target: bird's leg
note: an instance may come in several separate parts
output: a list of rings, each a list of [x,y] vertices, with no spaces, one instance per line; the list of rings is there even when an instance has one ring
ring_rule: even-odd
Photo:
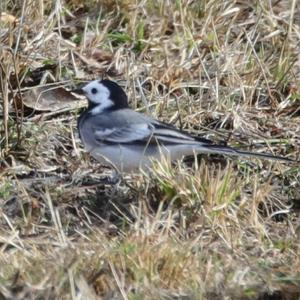
[[[122,182],[123,180],[122,174],[117,170],[118,169],[113,168],[112,173],[111,175],[101,178],[99,183],[101,184],[108,185],[115,185]]]

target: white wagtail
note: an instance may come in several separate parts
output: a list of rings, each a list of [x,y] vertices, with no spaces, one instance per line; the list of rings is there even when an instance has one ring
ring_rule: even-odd
[[[79,89],[74,90],[73,92],[86,95],[88,102],[88,107],[80,116],[78,120],[79,135],[87,151],[95,158],[101,162],[113,164],[119,171],[129,172],[136,171],[141,167],[149,166],[153,160],[164,156],[173,161],[183,157],[200,153],[210,153],[231,155],[238,156],[251,156],[268,159],[288,161],[294,161],[291,159],[269,154],[245,152],[225,146],[213,144],[213,142],[205,138],[194,136],[171,125],[159,121],[150,117],[134,111],[129,108],[127,96],[121,87],[115,82],[108,80],[94,80]]]

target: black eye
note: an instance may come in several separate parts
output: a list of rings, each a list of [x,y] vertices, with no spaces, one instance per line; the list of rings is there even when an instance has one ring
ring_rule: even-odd
[[[91,91],[92,94],[96,94],[98,92],[96,88],[92,88]]]

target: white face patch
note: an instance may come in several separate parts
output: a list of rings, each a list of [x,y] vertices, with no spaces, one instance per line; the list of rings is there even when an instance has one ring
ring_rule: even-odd
[[[110,98],[110,90],[98,81],[96,80],[89,83],[81,89],[84,91],[84,92],[89,101],[90,101],[98,106],[92,109],[92,114],[96,114],[100,113],[105,109],[110,107],[114,105],[113,101]]]

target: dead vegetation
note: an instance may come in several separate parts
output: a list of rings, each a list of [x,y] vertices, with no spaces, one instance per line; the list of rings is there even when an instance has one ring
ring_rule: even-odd
[[[299,229],[300,175],[299,164],[286,164],[264,161],[203,156],[171,166],[158,163],[152,173],[125,178],[127,183],[111,187],[97,184],[98,179],[109,172],[83,152],[77,136],[76,118],[85,101],[74,100],[62,87],[71,88],[79,82],[96,78],[108,77],[121,83],[128,93],[133,108],[218,142],[224,140],[235,147],[263,152],[270,152],[299,160],[300,113],[300,6],[296,0],[259,1],[130,1],[66,1],[15,1],[5,0],[0,2],[0,112],[1,116],[0,197],[0,299],[300,299]]]

